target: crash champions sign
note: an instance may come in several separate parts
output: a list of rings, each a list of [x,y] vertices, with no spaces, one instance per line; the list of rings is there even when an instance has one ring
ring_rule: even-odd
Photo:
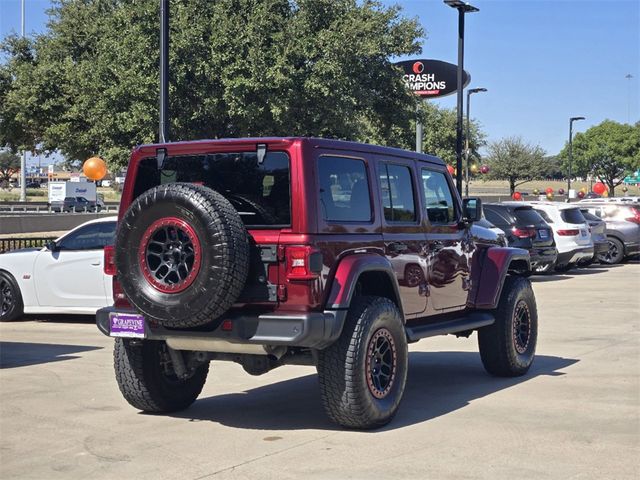
[[[396,63],[404,72],[403,79],[409,89],[419,96],[432,98],[445,96],[456,92],[457,88],[457,65],[437,60],[419,59],[417,60],[409,60]],[[467,86],[470,81],[470,75],[465,71],[463,74],[463,88]]]

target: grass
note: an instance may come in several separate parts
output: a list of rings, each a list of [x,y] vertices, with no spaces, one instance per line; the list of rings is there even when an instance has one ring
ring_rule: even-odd
[[[27,202],[46,202],[48,199],[48,189],[27,189]],[[0,189],[0,201],[13,202],[19,202],[20,196],[20,188],[14,188],[10,190]],[[110,202],[119,202],[121,194],[111,188],[98,188],[98,193],[103,195],[105,201]]]

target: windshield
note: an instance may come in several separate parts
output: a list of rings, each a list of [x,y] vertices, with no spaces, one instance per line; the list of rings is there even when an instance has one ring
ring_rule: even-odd
[[[243,152],[241,153],[217,153],[197,155],[167,157],[164,162],[162,171],[157,170],[157,161],[155,157],[143,159],[139,167],[134,188],[134,196],[138,196],[147,190],[157,185],[176,182],[187,182],[206,186],[215,190],[225,196],[238,212],[246,226],[257,228],[289,226],[291,221],[290,194],[290,172],[288,155],[283,152],[268,152],[262,164],[258,164],[256,152]]]

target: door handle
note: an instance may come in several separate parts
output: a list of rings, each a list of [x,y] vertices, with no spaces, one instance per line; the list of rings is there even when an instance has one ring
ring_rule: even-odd
[[[101,262],[96,262],[98,263],[91,263],[92,266],[100,266],[101,264]]]

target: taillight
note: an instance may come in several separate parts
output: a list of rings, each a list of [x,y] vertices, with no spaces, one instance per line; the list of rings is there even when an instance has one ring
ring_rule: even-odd
[[[633,215],[632,217],[626,218],[625,219],[626,221],[633,222],[633,223],[640,224],[640,209],[635,207],[631,207],[631,211]]]
[[[129,302],[116,277],[113,277],[112,286],[112,290],[114,302],[114,306],[120,308],[131,308],[131,304]]]
[[[523,228],[513,227],[512,230],[513,235],[518,238],[524,239],[525,238],[535,238],[536,234],[536,232],[535,228]]]
[[[116,274],[115,257],[115,251],[114,246],[110,245],[104,247],[104,274],[112,276]]]
[[[557,230],[557,234],[561,236],[575,236],[579,234],[579,230],[577,229],[570,229],[566,230]]]
[[[310,246],[287,246],[286,251],[287,279],[292,280],[312,280],[318,278],[322,270],[323,261],[321,252]]]

